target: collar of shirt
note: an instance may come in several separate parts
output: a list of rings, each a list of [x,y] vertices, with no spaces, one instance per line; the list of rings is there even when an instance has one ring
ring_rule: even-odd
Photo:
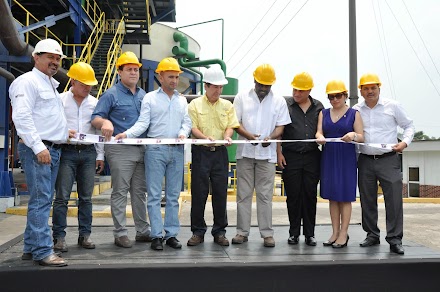
[[[42,79],[47,83],[50,85],[51,85],[54,90],[57,89],[60,83],[52,77],[50,77],[42,72],[36,68],[34,67],[32,70],[32,72],[36,74],[36,75]]]

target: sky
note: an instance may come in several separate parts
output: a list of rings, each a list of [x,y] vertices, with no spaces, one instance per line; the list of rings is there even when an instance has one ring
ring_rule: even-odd
[[[219,1],[197,0],[176,0],[176,23],[165,23],[169,26],[176,27],[218,19],[224,19],[223,58],[227,66],[227,76],[239,79],[239,91],[249,90],[254,87],[253,72],[256,67],[264,63],[269,63],[275,68],[277,80],[272,89],[275,93],[291,97],[292,91],[290,83],[296,74],[305,71],[312,75],[315,85],[310,95],[324,103],[325,108],[330,106],[325,93],[326,83],[333,79],[342,79],[349,89],[349,51],[348,0],[225,0]],[[361,75],[368,72],[376,73],[382,81],[381,96],[399,101],[413,120],[417,131],[422,131],[429,136],[440,137],[440,36],[440,0],[357,0],[356,4],[358,81]],[[198,42],[201,47],[200,60],[222,58],[222,21],[216,21],[180,29]]]

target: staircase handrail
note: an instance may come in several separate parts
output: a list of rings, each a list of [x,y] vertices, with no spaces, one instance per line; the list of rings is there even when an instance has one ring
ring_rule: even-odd
[[[97,98],[106,90],[113,84],[117,74],[117,70],[115,68],[117,59],[120,55],[122,51],[122,45],[125,33],[125,27],[124,16],[119,22],[118,28],[114,31],[115,33],[114,37],[108,51],[107,56],[107,64],[105,72],[98,91],[96,95]]]
[[[85,62],[90,64],[93,57],[98,47],[104,33],[105,19],[105,14],[103,11],[97,21],[95,26],[82,50],[80,57],[78,59],[74,58],[72,63],[81,62]],[[64,91],[67,91],[70,83],[70,77],[67,83]]]

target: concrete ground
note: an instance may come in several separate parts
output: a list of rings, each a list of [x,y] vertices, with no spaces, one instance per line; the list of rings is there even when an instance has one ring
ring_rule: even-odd
[[[404,203],[404,244],[406,239],[435,250],[440,251],[440,204],[430,203]],[[11,215],[0,213],[0,246],[15,238],[23,233],[26,222],[26,216],[15,215]],[[273,225],[289,225],[286,206],[285,202],[273,202]],[[182,200],[180,217],[182,228],[189,229],[190,221],[190,213],[191,205],[186,196],[186,199]],[[317,205],[317,224],[330,224],[330,219],[327,202],[319,202]],[[382,231],[381,235],[381,239],[385,244],[385,219],[384,204],[379,202],[379,226]],[[228,202],[228,215],[230,227],[236,225],[236,206],[235,202]],[[361,224],[361,209],[359,203],[353,203],[353,211],[351,224]],[[94,218],[93,223],[94,226],[113,226],[112,218],[106,218]],[[110,192],[110,190],[94,198],[96,207],[103,207],[97,205],[104,203]],[[206,221],[208,225],[212,224],[212,209],[209,201],[206,208]],[[275,234],[275,240],[280,241],[287,240],[288,234]],[[77,226],[77,219],[74,217],[68,217],[68,226]],[[254,202],[253,207],[252,224],[257,226],[256,217],[256,207]],[[133,220],[128,217],[127,222],[128,225],[133,225]],[[231,232],[226,235],[231,239],[235,235]],[[187,238],[180,238],[181,242],[186,242]],[[112,238],[112,234],[108,233],[109,238]],[[353,245],[358,243],[351,242]]]

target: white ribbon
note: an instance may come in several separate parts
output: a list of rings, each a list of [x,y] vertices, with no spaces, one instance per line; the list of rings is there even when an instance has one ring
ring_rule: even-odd
[[[77,133],[74,138],[70,138],[70,142],[89,143],[115,144],[138,145],[145,145],[186,144],[204,145],[213,144],[227,144],[230,143],[226,140],[195,139],[161,138],[128,138],[115,140],[112,136],[110,141],[105,141],[105,137],[100,135]],[[313,142],[317,142],[317,139],[291,140],[277,140],[273,139],[268,141],[260,140],[232,140],[231,144],[244,144],[267,143],[275,143],[280,142],[284,143]],[[379,143],[366,143],[348,142],[357,145],[363,145],[369,147],[383,149],[392,150],[393,144]],[[329,143],[339,142],[346,143],[340,138],[326,138],[324,142]]]

